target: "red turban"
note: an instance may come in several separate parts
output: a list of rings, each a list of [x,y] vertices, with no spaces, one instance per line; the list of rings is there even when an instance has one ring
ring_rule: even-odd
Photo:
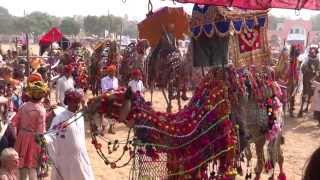
[[[83,97],[83,94],[80,92],[76,90],[70,89],[71,90],[67,90],[65,93],[65,97],[64,102],[67,106],[70,103],[78,104],[82,101]]]
[[[135,77],[140,77],[138,78],[142,77],[142,73],[141,73],[140,69],[133,69],[131,73],[132,76]]]
[[[64,72],[69,73],[71,73],[73,69],[72,65],[68,64],[70,65],[65,65],[64,68]]]

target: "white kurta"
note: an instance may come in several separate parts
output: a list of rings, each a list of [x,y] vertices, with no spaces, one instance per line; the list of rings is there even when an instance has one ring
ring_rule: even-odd
[[[320,82],[314,81],[312,83],[313,88],[314,86],[314,91],[313,96],[311,100],[311,110],[314,111],[320,111]]]
[[[105,76],[105,77],[101,79],[101,85],[102,93],[104,93],[111,90],[117,90],[119,85],[118,84],[118,79],[115,77],[112,78],[108,76]]]
[[[56,92],[56,102],[60,104],[65,106],[64,101],[65,96],[65,92],[70,89],[74,89],[75,85],[75,83],[72,77],[67,78],[64,76],[62,76],[62,77],[58,79],[57,83]]]
[[[52,180],[94,180],[94,176],[85,144],[85,137],[84,118],[79,116],[83,114],[79,112],[75,118],[76,118],[81,117],[68,126],[64,132],[59,132],[59,135],[54,134],[44,135],[48,143],[48,148],[49,154],[52,159],[54,163],[55,167],[52,168]],[[74,113],[60,107],[54,111],[57,115],[52,121],[50,129],[52,129],[58,124],[72,117]],[[67,122],[71,122],[74,118],[72,118]],[[64,138],[60,137],[64,134]]]
[[[139,92],[138,91],[142,93],[144,92],[144,88],[143,83],[141,80],[131,80],[128,84],[128,85],[131,89],[133,93]]]

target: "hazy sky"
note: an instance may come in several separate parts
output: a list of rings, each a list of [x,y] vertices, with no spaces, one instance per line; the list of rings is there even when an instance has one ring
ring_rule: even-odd
[[[0,0],[0,5],[8,9],[11,14],[18,16],[23,16],[24,12],[29,13],[33,11],[39,11],[46,12],[53,15],[60,16],[87,15],[106,15],[109,9],[110,13],[115,15],[122,16],[128,13],[129,19],[142,20],[147,12],[147,4],[148,0],[126,0],[126,3],[123,3],[122,0],[49,0]],[[320,13],[320,11],[315,11],[303,10],[298,13],[301,14],[297,16],[295,10],[288,10],[276,9],[271,11],[271,13],[278,16],[284,16],[296,19],[300,18],[307,19],[311,16]],[[169,0],[164,1],[160,0],[152,0],[154,8],[155,10],[163,6],[183,6],[188,13],[191,13],[193,5],[191,4],[181,4],[177,3],[175,5]]]

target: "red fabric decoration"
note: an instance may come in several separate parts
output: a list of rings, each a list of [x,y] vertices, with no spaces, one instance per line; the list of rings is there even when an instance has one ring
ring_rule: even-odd
[[[308,0],[304,1],[298,0],[271,0],[273,1],[267,0],[215,0],[176,0],[177,2],[184,3],[191,3],[200,4],[213,5],[217,6],[236,7],[244,9],[257,10],[265,10],[271,8],[296,9],[298,10],[303,9],[320,10],[320,1],[316,0]]]
[[[240,47],[239,48],[241,53],[250,52],[261,48],[262,44],[259,31],[258,29],[254,29],[252,32],[242,33],[238,35],[239,39],[239,43]]]
[[[283,173],[279,174],[279,175],[278,179],[281,180],[286,180],[286,175]]]
[[[50,44],[54,42],[58,42],[61,41],[61,40],[63,36],[62,32],[57,28],[53,27],[55,28],[53,28],[46,33],[46,34],[42,36],[39,42],[40,45],[46,45]]]

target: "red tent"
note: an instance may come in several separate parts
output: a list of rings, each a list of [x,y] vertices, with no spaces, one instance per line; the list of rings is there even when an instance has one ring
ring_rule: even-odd
[[[199,4],[210,5],[236,7],[244,9],[257,10],[263,10],[271,8],[295,9],[297,10],[304,9],[316,10],[320,10],[320,1],[318,0],[176,0],[177,2],[186,3],[194,3]]]
[[[54,27],[55,28],[50,29],[46,34],[42,36],[39,42],[40,45],[48,45],[54,42],[58,42],[61,41],[61,40],[63,36],[62,32],[59,29]]]

